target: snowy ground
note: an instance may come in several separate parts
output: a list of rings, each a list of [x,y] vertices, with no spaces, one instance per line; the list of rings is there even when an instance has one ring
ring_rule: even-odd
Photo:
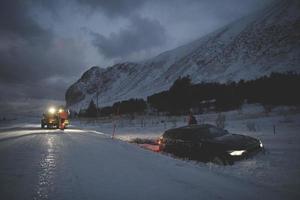
[[[99,132],[76,129],[69,129],[64,131],[56,130],[41,130],[37,124],[1,130],[0,135],[0,199],[79,199],[181,199],[264,199],[268,198],[281,199],[287,195],[258,184],[216,173],[208,168],[168,157],[160,154],[156,154],[119,140],[114,140]]]
[[[261,153],[250,159],[237,162],[232,166],[217,166],[212,164],[194,163],[197,166],[207,168],[214,173],[236,178],[247,182],[258,183],[264,186],[273,188],[274,191],[279,191],[287,196],[300,198],[300,193],[298,189],[300,185],[300,113],[299,108],[284,107],[276,108],[270,113],[266,113],[262,106],[255,105],[246,105],[242,110],[223,113],[226,117],[226,129],[233,133],[249,135],[261,139],[266,149],[266,154]],[[110,135],[114,133],[117,138],[128,141],[134,138],[158,138],[166,129],[186,125],[186,117],[162,117],[152,116],[150,117],[137,117],[133,120],[128,117],[121,117],[113,119],[102,119],[94,120],[86,119],[73,122],[74,126],[87,128],[100,131]],[[214,124],[217,117],[216,113],[196,116],[201,123],[209,123]],[[117,126],[113,132],[114,123]]]
[[[251,159],[238,162],[232,166],[220,166],[176,159],[159,153],[154,153],[123,141],[111,139],[113,125],[109,119],[97,121],[73,121],[73,127],[64,131],[56,130],[40,130],[38,122],[38,118],[24,119],[27,123],[20,120],[13,120],[0,123],[0,199],[7,199],[268,199],[299,199],[300,173],[299,141],[300,115],[297,109],[285,108],[278,109],[267,115],[258,107],[252,107],[241,110],[226,113],[226,128],[232,132],[245,134],[261,138],[267,150],[266,154],[260,154]],[[166,129],[176,126],[180,126],[186,123],[184,117],[172,118],[162,117],[158,119],[154,117],[144,117],[133,120],[119,118],[116,122],[116,137],[125,140],[137,137],[153,138],[159,136]],[[217,114],[198,115],[198,120],[214,123]],[[276,125],[276,131],[274,136],[272,125]],[[257,131],[248,131],[254,127]]]

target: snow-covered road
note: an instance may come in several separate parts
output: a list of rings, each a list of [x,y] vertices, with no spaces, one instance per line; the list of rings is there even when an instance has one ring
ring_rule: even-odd
[[[21,127],[0,130],[0,199],[120,199],[190,199],[286,199],[287,197],[269,188],[232,177],[210,171],[208,167],[203,167],[187,162],[151,152],[119,140],[114,140],[100,133],[77,129],[55,130],[42,130],[36,125],[26,125]]]

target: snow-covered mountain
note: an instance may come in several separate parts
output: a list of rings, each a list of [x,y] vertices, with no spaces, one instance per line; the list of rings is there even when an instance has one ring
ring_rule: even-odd
[[[137,63],[128,62],[122,63],[106,68],[93,67],[84,73],[81,78],[68,89],[66,93],[66,104],[72,109],[77,111],[82,108],[86,108],[92,98],[96,101],[97,91],[99,95],[99,105],[103,106],[112,104],[117,101],[125,100],[131,98],[144,98],[155,93],[168,89],[175,80],[180,76],[190,75],[194,83],[205,81],[227,82],[231,80],[252,79],[275,72],[294,71],[300,72],[300,2],[297,0],[276,0],[267,7],[217,30],[199,39],[188,44],[163,53],[155,57],[143,62]]]

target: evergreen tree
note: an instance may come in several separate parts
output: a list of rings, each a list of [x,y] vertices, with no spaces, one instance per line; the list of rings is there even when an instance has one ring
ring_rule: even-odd
[[[89,117],[97,117],[97,108],[93,100],[91,100],[91,101],[88,108],[87,108],[86,112],[86,116]]]
[[[239,109],[243,102],[247,101],[249,103],[260,103],[264,105],[300,105],[300,95],[293,89],[300,84],[300,74],[293,72],[288,72],[286,73],[276,73],[253,80],[234,82],[229,82],[225,84],[219,83],[204,83],[192,84],[189,77],[178,78],[174,83],[169,90],[154,94],[147,97],[147,103],[153,108],[160,112],[166,112],[170,114],[183,114],[190,108],[196,108],[200,110],[204,109],[209,109],[213,106],[215,111],[223,111]]]

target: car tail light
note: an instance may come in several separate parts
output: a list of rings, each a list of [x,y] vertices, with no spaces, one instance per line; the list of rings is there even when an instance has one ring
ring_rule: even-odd
[[[158,139],[158,145],[162,144],[162,140],[160,139]]]
[[[158,145],[159,145],[163,143],[163,137],[159,137],[158,142],[157,140]]]

